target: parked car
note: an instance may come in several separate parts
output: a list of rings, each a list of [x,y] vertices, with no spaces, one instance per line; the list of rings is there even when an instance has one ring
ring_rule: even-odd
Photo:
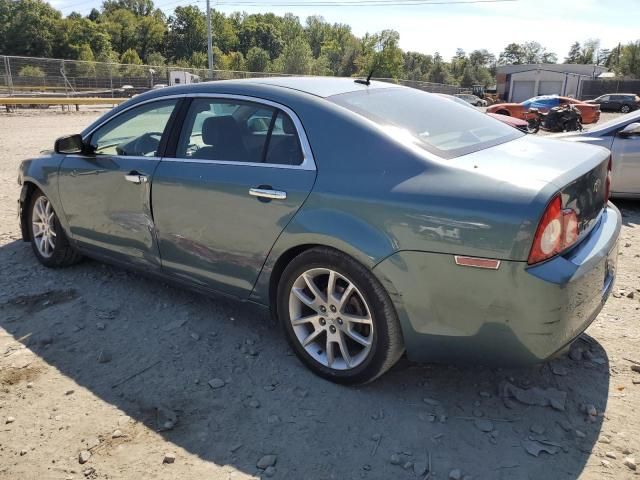
[[[624,113],[628,113],[640,108],[640,96],[633,94],[611,94],[603,95],[592,100],[589,100],[585,103],[595,104],[599,105],[601,110],[618,111]]]
[[[599,105],[582,102],[572,98],[552,95],[534,97],[521,103],[503,103],[492,105],[486,110],[491,113],[497,113],[511,116],[525,120],[529,120],[528,111],[531,108],[536,108],[541,112],[546,113],[553,107],[571,104],[578,108],[581,114],[581,124],[587,124],[596,123],[600,117],[600,109]]]
[[[454,94],[455,97],[463,100],[471,105],[478,107],[485,107],[487,106],[487,102],[479,97],[473,94]]]
[[[611,196],[619,198],[640,198],[640,111],[621,116],[594,128],[581,133],[573,132],[569,134],[560,134],[555,137],[565,140],[602,146],[608,148],[612,153]]]
[[[525,133],[529,133],[529,122],[513,117],[507,115],[503,115],[494,113],[487,113],[487,115],[508,125],[518,129]],[[456,96],[445,94],[436,94],[446,98],[468,107],[472,107],[469,103],[462,99]]]
[[[80,133],[57,139],[53,153],[21,162],[19,210],[23,239],[31,242],[35,257],[46,267],[64,267],[79,261],[83,255],[131,268],[208,293],[218,292],[270,308],[299,359],[318,375],[341,384],[372,381],[391,367],[405,351],[412,360],[464,361],[518,365],[543,361],[564,350],[594,320],[610,293],[615,275],[621,215],[608,199],[609,153],[607,149],[526,135],[483,114],[420,90],[379,82],[335,78],[291,77],[198,83],[146,92],[114,108]]]

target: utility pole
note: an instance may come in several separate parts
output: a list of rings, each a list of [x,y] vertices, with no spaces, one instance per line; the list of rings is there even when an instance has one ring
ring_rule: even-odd
[[[208,57],[209,79],[213,81],[213,62],[212,39],[212,34],[211,15],[210,0],[206,0],[207,18],[208,45]]]

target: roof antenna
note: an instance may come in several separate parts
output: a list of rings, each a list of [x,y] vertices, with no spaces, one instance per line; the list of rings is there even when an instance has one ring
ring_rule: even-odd
[[[370,71],[366,79],[367,80],[359,79],[354,80],[355,83],[362,84],[368,86],[370,85],[370,81],[375,69],[375,65]]]
[[[370,81],[374,72],[378,66],[379,58],[379,53],[383,50],[382,45],[378,42],[374,47],[374,53],[373,62],[369,73],[366,80],[358,79],[354,80],[355,83],[361,84],[369,86],[371,82]]]

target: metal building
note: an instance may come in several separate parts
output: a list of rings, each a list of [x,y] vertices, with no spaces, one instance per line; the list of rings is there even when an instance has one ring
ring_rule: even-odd
[[[604,67],[593,65],[569,64],[526,64],[522,65],[507,65],[498,67],[496,77],[498,95],[506,102],[520,102],[535,96],[554,94],[579,98],[583,81],[595,78],[608,70]]]

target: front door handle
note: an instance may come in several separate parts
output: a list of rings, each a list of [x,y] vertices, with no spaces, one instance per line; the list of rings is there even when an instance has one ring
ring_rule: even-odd
[[[263,188],[250,188],[249,193],[252,196],[268,199],[283,200],[287,198],[287,193],[283,191],[276,190]]]
[[[136,184],[147,183],[149,178],[145,175],[139,174],[140,173],[133,171],[135,172],[129,172],[131,173],[125,175],[125,180]]]

